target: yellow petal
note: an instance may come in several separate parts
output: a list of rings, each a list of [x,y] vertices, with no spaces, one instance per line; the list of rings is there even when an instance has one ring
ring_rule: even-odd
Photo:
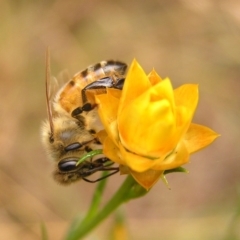
[[[162,81],[162,79],[157,73],[154,68],[149,74],[148,77],[152,85],[158,84],[157,83]]]
[[[117,113],[116,108],[118,107],[119,101],[118,99],[114,97],[110,94],[100,94],[102,95],[98,95],[95,97],[98,105],[98,110],[100,115],[101,113],[102,120],[107,121],[107,123],[108,123],[115,120],[117,117]]]
[[[165,80],[153,86],[153,87],[126,106],[118,117],[118,127],[120,140],[126,149],[139,155],[151,157],[158,157],[172,149],[172,145],[168,146],[168,141],[170,141],[175,133],[176,128],[174,111],[172,104],[174,105],[172,89],[169,80]]]
[[[172,86],[170,79],[167,78],[163,80],[156,84],[150,89],[149,90],[147,94],[149,94],[151,97],[151,102],[153,102],[158,101],[163,99],[168,101],[174,114],[175,105],[175,101],[174,96],[175,98]]]
[[[116,162],[116,163],[126,165],[126,164],[123,158],[120,157],[120,153],[118,148],[115,144],[110,137],[107,137],[104,142],[103,147],[103,154],[108,157],[111,161]]]
[[[156,183],[163,173],[165,171],[161,171],[151,170],[151,169],[147,171],[139,173],[139,172],[134,171],[130,169],[129,169],[131,174],[136,181],[143,187],[147,190],[148,190]]]
[[[168,144],[172,146],[173,147],[175,147],[180,140],[185,134],[189,127],[191,123],[192,117],[192,111],[187,108],[184,106],[177,106],[175,110],[176,116],[176,130],[174,136],[171,140],[171,143]]]
[[[121,97],[122,91],[118,89],[111,88],[107,88],[107,94],[109,94],[114,97],[119,99]]]
[[[130,67],[124,83],[124,86],[122,92],[122,96],[120,102],[118,111],[119,113],[122,111],[122,107],[123,107],[128,104],[134,99],[136,98],[143,93],[149,88],[151,87],[151,84],[149,80],[141,66],[140,66],[136,60],[133,60],[133,61]]]
[[[192,153],[197,151],[207,146],[213,142],[216,138],[221,136],[209,128],[201,125],[195,124],[192,123],[189,128],[184,137],[184,141],[189,153]]]
[[[119,99],[115,97],[110,93],[107,92],[107,94],[103,94],[99,95],[96,96],[96,100],[98,105],[98,112],[101,120],[105,128],[105,129],[109,136],[111,136],[114,141],[116,142],[118,141],[117,122],[116,123],[117,115],[117,110],[119,102]]]
[[[163,160],[158,160],[154,161],[155,164],[152,169],[159,170],[167,170],[171,169],[176,168],[185,164],[189,161],[189,153],[185,145],[184,141],[181,141],[176,148],[177,149],[174,149],[172,153],[171,153]]]
[[[132,153],[128,151],[123,147],[121,143],[118,144],[121,156],[121,159],[124,159],[125,163],[125,165],[129,166],[132,170],[139,172],[143,172],[151,168],[154,164],[154,160],[149,159],[136,154]]]
[[[106,131],[104,130],[99,131],[96,135],[96,138],[103,144],[107,136],[108,136]]]
[[[197,106],[198,100],[198,85],[194,84],[185,84],[174,90],[175,101],[176,107],[176,129],[175,136],[172,143],[174,145],[183,137],[190,125],[195,111]]]
[[[175,102],[176,106],[183,106],[190,110],[192,113],[192,117],[194,113],[198,103],[198,85],[194,84],[185,84],[174,90],[174,92]]]

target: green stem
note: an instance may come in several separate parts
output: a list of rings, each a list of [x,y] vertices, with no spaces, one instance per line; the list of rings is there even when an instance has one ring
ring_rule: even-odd
[[[124,202],[131,199],[131,198],[135,198],[139,196],[141,196],[146,193],[146,190],[142,189],[135,181],[131,176],[128,176],[122,185],[114,195],[100,212],[95,214],[91,214],[91,218],[89,217],[85,219],[69,233],[66,239],[67,240],[76,240],[80,239],[88,233],[94,228],[111,213],[120,205]],[[134,195],[134,191],[136,192]]]
[[[89,221],[92,217],[98,210],[101,200],[101,198],[107,182],[107,179],[102,179],[104,180],[99,181],[97,185],[96,189],[94,193],[90,207],[84,219],[81,219],[79,222],[79,219],[74,220],[74,221],[68,230],[67,236],[66,239],[71,235],[71,232],[74,232],[76,227],[76,226],[80,225],[83,226],[85,221],[86,222]],[[102,173],[102,177],[106,175],[107,173],[106,171]]]
[[[94,193],[92,200],[91,205],[87,214],[83,221],[83,222],[87,222],[88,220],[92,218],[93,215],[97,212],[102,198],[103,192],[106,186],[107,180],[107,178],[100,180],[99,182]],[[102,175],[102,177],[103,177],[109,173],[106,171],[104,171]]]

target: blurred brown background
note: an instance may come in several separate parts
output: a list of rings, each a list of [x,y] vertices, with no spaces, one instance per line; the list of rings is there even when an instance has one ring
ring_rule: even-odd
[[[240,156],[239,138],[240,92],[240,2],[236,0],[222,1],[205,0],[147,1],[128,0],[110,1],[65,0],[47,1],[8,0],[0,2],[0,110],[0,233],[1,239],[40,239],[40,223],[45,222],[50,239],[57,240],[63,238],[71,222],[75,217],[83,215],[87,211],[95,186],[82,181],[68,187],[59,186],[51,177],[51,164],[47,159],[40,141],[40,124],[46,117],[46,108],[44,91],[45,65],[45,50],[49,45],[51,53],[51,73],[56,76],[66,68],[70,76],[91,64],[107,59],[118,59],[130,64],[134,56],[148,73],[154,67],[162,77],[169,76],[175,87],[185,83],[200,83],[200,102],[193,122],[209,126],[223,136],[208,148],[192,156],[191,161],[186,167],[190,170],[190,174],[174,174],[167,176],[172,190],[168,190],[161,181],[143,198],[128,203],[120,209],[126,214],[126,225],[130,240],[160,239],[171,240],[214,240],[240,239],[239,224],[239,192]],[[107,240],[115,216],[111,216],[85,239]],[[106,200],[113,194],[122,181],[121,177],[115,176],[110,178],[104,198]]]

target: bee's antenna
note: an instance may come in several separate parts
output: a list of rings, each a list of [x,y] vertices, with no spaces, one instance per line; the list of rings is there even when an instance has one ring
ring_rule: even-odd
[[[50,56],[49,49],[47,46],[46,55],[46,83],[45,81],[46,89],[46,94],[47,110],[48,118],[50,126],[50,141],[53,142],[54,140],[53,136],[54,134],[54,127],[52,117],[52,111],[50,101],[49,92],[50,76],[51,76],[50,69]]]

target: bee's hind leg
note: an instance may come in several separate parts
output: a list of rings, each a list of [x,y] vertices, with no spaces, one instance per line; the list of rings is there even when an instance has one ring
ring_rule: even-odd
[[[73,116],[71,117],[76,117],[83,112],[88,112],[92,110],[97,106],[95,105],[91,105],[93,104],[89,103],[86,95],[86,91],[95,90],[106,89],[107,87],[110,88],[122,89],[123,84],[125,79],[123,78],[117,80],[115,84],[114,81],[112,77],[105,77],[89,84],[84,88],[82,89],[81,93],[83,105],[84,106],[78,107],[72,111],[71,115]]]

